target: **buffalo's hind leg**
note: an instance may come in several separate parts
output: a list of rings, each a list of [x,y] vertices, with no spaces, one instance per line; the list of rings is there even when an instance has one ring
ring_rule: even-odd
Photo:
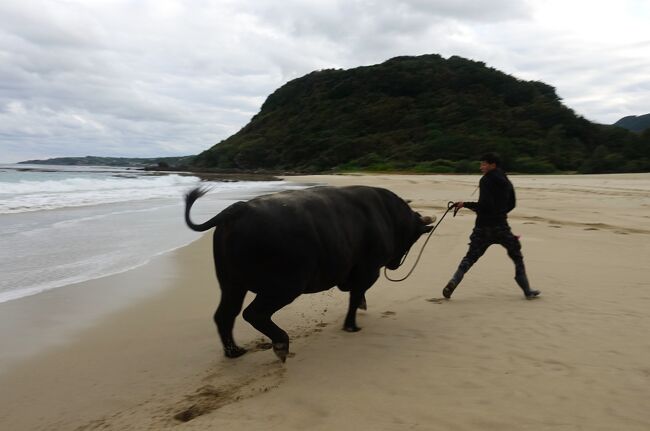
[[[271,339],[274,352],[282,362],[285,362],[289,351],[289,338],[288,334],[274,323],[271,318],[274,313],[294,300],[297,296],[271,296],[259,294],[256,297],[243,312],[243,318],[259,331]]]
[[[242,288],[222,285],[222,294],[220,303],[214,315],[214,319],[223,345],[225,356],[229,358],[236,358],[246,353],[246,349],[237,346],[234,340],[232,333],[235,319],[241,310],[242,306],[247,290]]]

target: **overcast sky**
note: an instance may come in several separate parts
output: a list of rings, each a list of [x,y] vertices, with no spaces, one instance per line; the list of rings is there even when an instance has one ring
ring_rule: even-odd
[[[394,56],[438,53],[446,58],[455,55],[471,58],[524,80],[539,80],[555,87],[567,106],[591,121],[610,124],[622,117],[650,113],[650,0],[301,0],[177,0],[0,0],[0,162],[13,162],[27,159],[85,155],[147,157],[196,154],[238,131],[258,112],[267,95],[286,82],[321,68],[349,68],[380,63]]]

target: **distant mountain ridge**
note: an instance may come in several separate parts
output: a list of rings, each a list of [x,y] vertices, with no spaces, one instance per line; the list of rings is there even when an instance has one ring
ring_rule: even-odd
[[[639,135],[617,127],[595,124],[579,116],[562,104],[553,87],[539,81],[523,81],[478,62],[455,56],[446,59],[438,55],[424,55],[415,57],[397,57],[380,64],[344,70],[320,70],[290,81],[269,95],[258,114],[238,132],[198,155],[192,162],[195,167],[220,169],[316,172],[344,170],[396,170],[418,172],[476,172],[476,158],[485,151],[498,151],[503,157],[506,169],[521,172],[629,172],[650,171],[650,135]]]
[[[101,166],[124,167],[141,167],[160,166],[162,167],[187,165],[193,156],[173,157],[143,158],[108,157],[90,156],[85,156],[83,157],[63,157],[40,160],[31,160],[19,162],[19,164],[59,165],[86,166]]]
[[[622,118],[613,124],[616,126],[624,128],[634,132],[642,132],[650,128],[650,113],[645,115],[635,116],[627,116]]]

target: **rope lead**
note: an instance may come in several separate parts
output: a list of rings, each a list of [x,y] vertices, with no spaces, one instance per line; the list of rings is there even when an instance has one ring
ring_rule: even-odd
[[[447,209],[443,215],[430,232],[421,248],[416,260],[412,267],[409,271],[403,278],[399,279],[392,279],[388,276],[386,267],[384,267],[384,275],[386,279],[392,282],[400,282],[405,280],[412,274],[420,259],[423,253],[424,248],[435,231],[438,226],[449,212],[454,209],[453,215],[455,218],[457,211],[458,213],[459,208],[455,207],[454,202],[449,201],[447,205]],[[402,259],[402,260],[397,268],[401,267],[404,263],[410,251],[410,248]]]

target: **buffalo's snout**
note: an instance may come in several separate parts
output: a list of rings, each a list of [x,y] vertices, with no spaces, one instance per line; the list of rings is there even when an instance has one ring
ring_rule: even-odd
[[[419,229],[421,234],[427,233],[431,231],[433,228],[432,224],[435,222],[436,218],[435,216],[431,217],[432,216],[426,216],[422,217],[419,213],[418,216],[420,216],[420,220],[421,224]]]
[[[436,216],[430,217],[432,216],[425,216],[423,217],[420,213],[416,213],[419,219],[420,225],[418,226],[418,230],[420,233],[420,235],[431,232],[433,230],[433,226],[431,226],[436,220]]]

